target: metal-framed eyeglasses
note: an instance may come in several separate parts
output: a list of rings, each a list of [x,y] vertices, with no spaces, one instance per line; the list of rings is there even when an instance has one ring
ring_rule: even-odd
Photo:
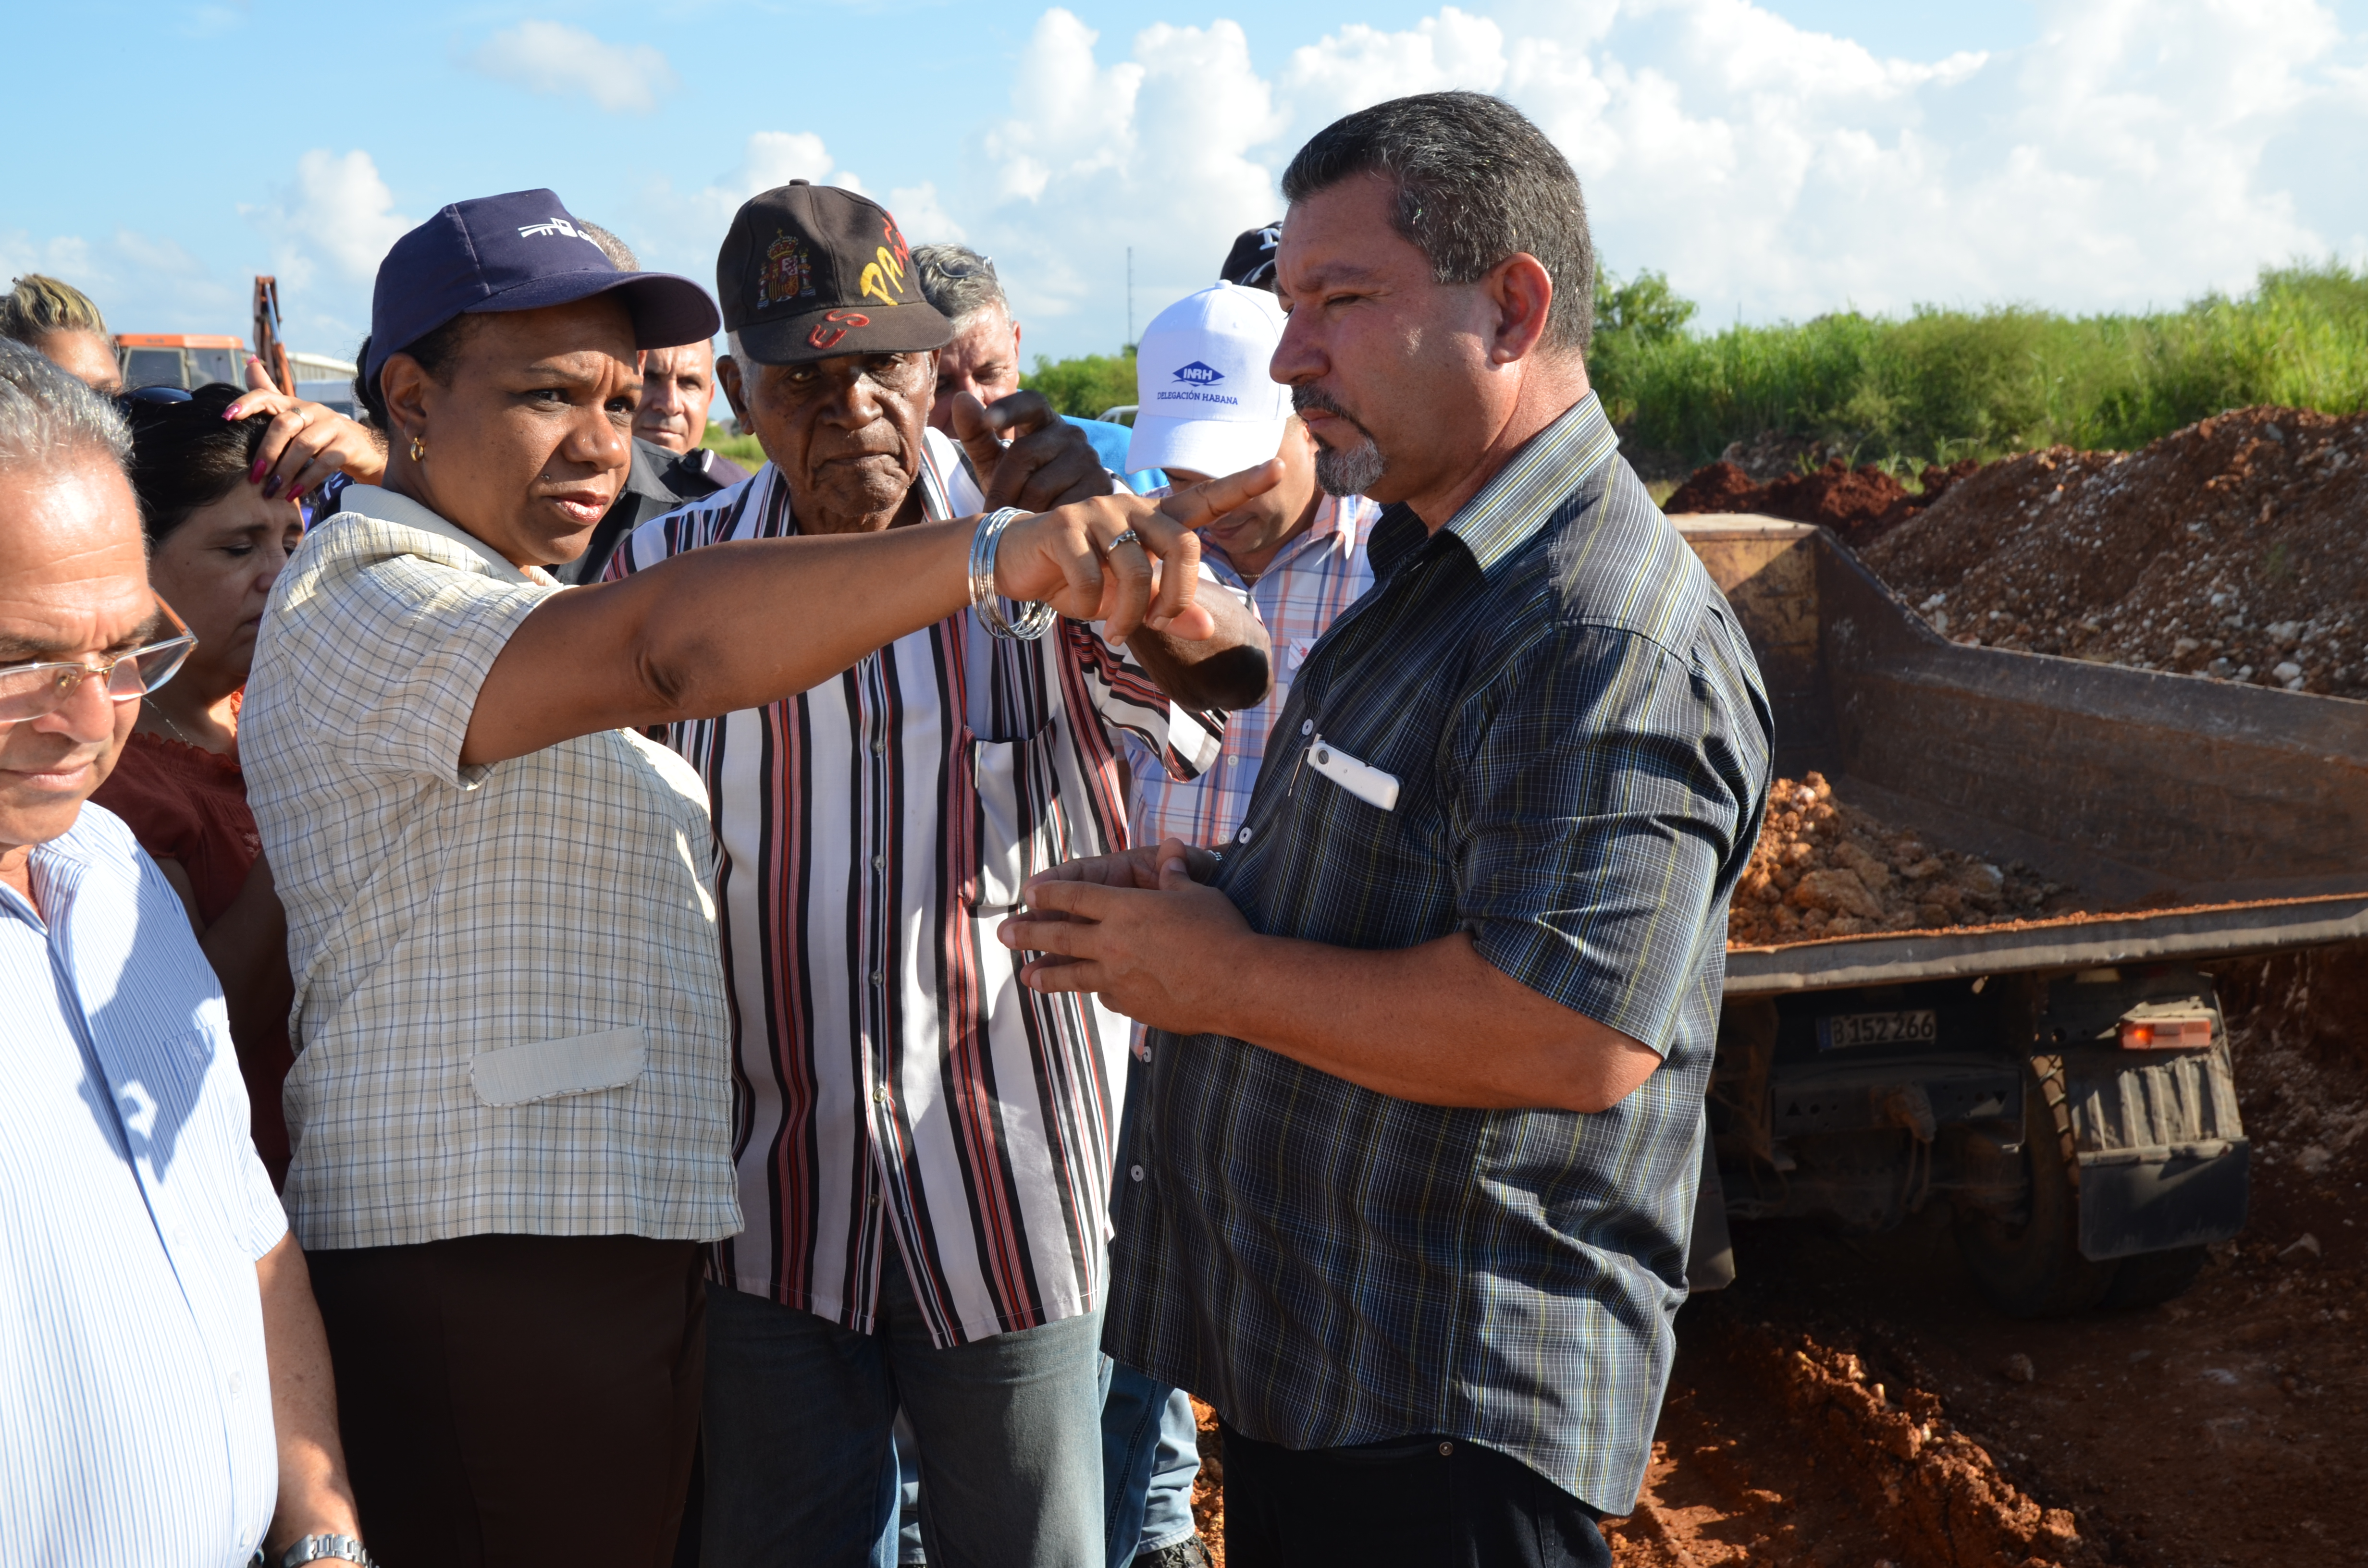
[[[88,678],[99,678],[109,699],[118,704],[133,701],[163,687],[177,673],[199,641],[160,596],[155,601],[173,634],[95,663],[45,662],[0,665],[0,728],[41,717],[61,709]]]

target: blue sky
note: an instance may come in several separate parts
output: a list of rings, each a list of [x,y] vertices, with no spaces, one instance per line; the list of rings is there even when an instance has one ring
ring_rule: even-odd
[[[1399,93],[1455,85],[1501,92],[1545,125],[1582,173],[1603,258],[1616,271],[1658,267],[1713,321],[2013,301],[2078,311],[2171,304],[2292,256],[2368,254],[2368,0],[2015,0],[1978,6],[1821,0],[1474,0],[1461,6],[1369,0],[1352,13],[1293,3],[976,6],[928,0],[347,6],[82,2],[13,17],[15,58],[49,63],[13,80],[0,122],[17,150],[0,217],[0,267],[54,271],[89,288],[118,330],[245,330],[249,275],[278,272],[296,347],[346,354],[367,325],[370,273],[394,235],[450,199],[542,184],[663,265],[712,283],[714,247],[738,199],[794,175],[851,182],[892,205],[915,240],[962,236],[997,257],[1036,352],[1107,350],[1126,333],[1125,255],[1135,251],[1135,322],[1208,278],[1235,231],[1275,215],[1274,176],[1304,136],[1338,113]]]

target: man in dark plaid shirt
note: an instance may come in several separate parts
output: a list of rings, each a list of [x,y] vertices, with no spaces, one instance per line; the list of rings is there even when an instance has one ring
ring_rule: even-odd
[[[1134,1146],[1121,1153],[1109,1352],[1210,1399],[1224,1420],[1229,1560],[1237,1565],[1609,1563],[1595,1517],[1634,1506],[1673,1349],[1723,974],[1725,903],[1752,846],[1770,779],[1770,711],[1748,645],[1719,593],[1624,462],[1585,374],[1592,265],[1577,178],[1540,131],[1497,99],[1445,93],[1381,104],[1323,131],[1292,163],[1278,276],[1291,321],[1272,365],[1321,443],[1324,483],[1388,503],[1370,547],[1377,583],[1314,647],[1278,724],[1244,827],[1218,853],[1173,842],[1064,869],[1039,881],[1003,939],[1043,954],[1026,972],[1039,988],[1090,990],[1154,1027],[1152,1076]]]

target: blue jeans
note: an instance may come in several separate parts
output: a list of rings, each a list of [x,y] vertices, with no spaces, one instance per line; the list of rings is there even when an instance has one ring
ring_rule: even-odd
[[[723,1568],[861,1568],[895,1558],[901,1485],[892,1433],[901,1405],[917,1438],[927,1560],[938,1568],[1091,1568],[1104,1554],[1099,1413],[1099,1312],[942,1350],[932,1345],[901,1265],[892,1256],[883,1268],[879,1332],[857,1335],[814,1314],[727,1288],[711,1290],[705,1413],[704,1562]]]
[[[1180,1543],[1197,1533],[1190,1496],[1200,1466],[1196,1423],[1189,1395],[1141,1371],[1104,1357],[1106,1392],[1101,1412],[1109,1568],[1125,1568],[1139,1555]]]

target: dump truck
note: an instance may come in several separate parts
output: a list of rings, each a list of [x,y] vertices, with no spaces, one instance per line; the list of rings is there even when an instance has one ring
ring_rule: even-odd
[[[2048,1316],[2168,1301],[2192,1283],[2210,1244],[2237,1235],[2247,1218],[2250,1155],[2214,970],[2229,960],[2368,937],[2368,703],[1949,642],[1825,529],[1770,517],[1706,515],[1673,518],[1727,598],[1753,646],[1774,708],[1778,774],[1824,773],[1838,797],[1933,842],[2001,864],[2018,860],[2080,893],[2083,912],[1987,926],[1875,933],[1729,948],[1691,1268],[1697,1289],[1733,1278],[1726,1221],[1794,1217],[1873,1232],[1942,1203],[1972,1274],[1996,1307],[2018,1316]]]

